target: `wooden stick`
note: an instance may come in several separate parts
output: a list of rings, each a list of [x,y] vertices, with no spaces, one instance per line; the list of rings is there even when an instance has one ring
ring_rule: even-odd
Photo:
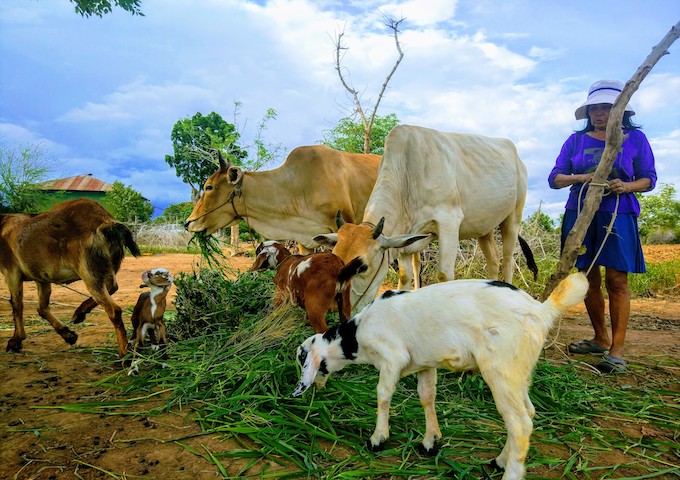
[[[607,178],[611,171],[614,162],[624,140],[622,132],[622,120],[626,105],[643,80],[662,56],[668,54],[667,50],[680,35],[680,22],[678,22],[652,51],[625,86],[611,109],[606,132],[605,148],[600,162],[594,174],[593,180],[588,189],[582,210],[579,214],[574,226],[567,236],[561,257],[555,271],[548,281],[541,297],[541,301],[545,300],[557,285],[569,272],[574,265],[587,230],[600,204]]]

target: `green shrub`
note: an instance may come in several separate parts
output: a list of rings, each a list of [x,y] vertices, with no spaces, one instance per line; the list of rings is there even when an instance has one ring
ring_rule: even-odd
[[[174,278],[177,293],[175,302],[176,308],[176,317],[168,322],[168,333],[172,338],[181,339],[196,337],[210,334],[220,329],[232,330],[242,322],[253,316],[262,316],[272,309],[273,280],[274,270],[243,273],[234,280],[229,280],[222,269],[203,269],[198,272],[180,273]]]

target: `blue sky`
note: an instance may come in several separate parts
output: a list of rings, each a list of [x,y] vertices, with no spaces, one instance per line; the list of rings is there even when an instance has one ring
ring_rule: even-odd
[[[80,18],[69,0],[3,0],[0,6],[0,140],[10,145],[39,144],[60,167],[55,178],[88,173],[108,182],[120,181],[139,191],[157,207],[190,200],[190,190],[164,161],[165,154],[172,154],[171,130],[177,119],[214,111],[238,126],[245,146],[251,144],[257,125],[269,107],[278,113],[264,133],[266,141],[282,144],[286,153],[297,146],[319,143],[327,130],[351,113],[352,105],[333,68],[333,38],[342,30],[347,48],[343,63],[366,108],[370,109],[396,57],[393,40],[383,23],[383,14],[405,19],[399,32],[405,57],[392,79],[378,114],[396,113],[401,122],[448,131],[507,137],[514,141],[530,173],[525,216],[540,208],[554,217],[561,213],[568,191],[549,189],[546,178],[565,139],[583,124],[574,120],[574,110],[584,101],[589,84],[602,78],[627,81],[680,17],[680,3],[676,0],[637,1],[447,0],[374,1],[290,0],[259,1],[201,0],[142,0],[143,18],[118,10],[101,18]],[[655,152],[659,182],[680,186],[680,42],[676,42],[647,76],[631,102]],[[235,101],[241,102],[238,116],[234,118]],[[283,158],[265,168],[276,168]]]

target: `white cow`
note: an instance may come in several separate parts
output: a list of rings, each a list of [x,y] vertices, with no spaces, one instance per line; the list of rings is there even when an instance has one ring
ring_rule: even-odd
[[[361,255],[369,266],[367,271],[352,280],[352,303],[359,309],[373,300],[386,275],[389,261],[385,252],[390,248],[399,248],[399,288],[411,289],[412,272],[404,266],[411,255],[426,248],[432,239],[438,239],[439,250],[438,281],[452,280],[460,239],[477,238],[486,259],[489,279],[497,279],[499,272],[498,252],[493,238],[495,228],[500,227],[503,244],[502,272],[504,281],[511,283],[513,274],[512,255],[517,242],[527,188],[527,171],[511,140],[469,134],[445,133],[423,127],[399,125],[389,133],[375,186],[369,198],[361,225],[345,223],[339,217],[337,233],[317,235],[314,240],[322,244],[334,245],[333,252],[346,262]],[[522,249],[532,270],[536,264],[526,243],[521,240]]]

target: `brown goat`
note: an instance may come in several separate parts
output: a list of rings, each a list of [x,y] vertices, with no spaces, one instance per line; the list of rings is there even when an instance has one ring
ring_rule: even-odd
[[[305,309],[309,321],[318,334],[329,330],[325,319],[327,312],[338,311],[340,321],[344,322],[351,316],[350,283],[352,277],[366,270],[366,265],[358,257],[346,265],[340,258],[331,253],[314,253],[306,255],[292,255],[280,242],[268,241],[258,246],[256,250],[257,256],[251,270],[263,269],[277,267],[274,282],[277,288],[274,305],[279,306],[285,299]]]
[[[67,284],[81,279],[92,296],[73,313],[73,322],[82,321],[87,313],[98,304],[104,308],[115,329],[119,356],[124,357],[127,352],[127,337],[122,318],[122,309],[110,297],[118,288],[115,276],[121,266],[126,247],[135,257],[141,254],[128,228],[113,217],[97,202],[84,198],[61,202],[48,211],[38,214],[0,214],[0,267],[10,292],[15,328],[13,336],[8,342],[6,350],[19,352],[26,337],[23,320],[23,282],[32,280],[36,283],[39,300],[38,314],[50,322],[55,330],[69,344],[75,344],[78,336],[51,313],[50,307],[51,283]]]

